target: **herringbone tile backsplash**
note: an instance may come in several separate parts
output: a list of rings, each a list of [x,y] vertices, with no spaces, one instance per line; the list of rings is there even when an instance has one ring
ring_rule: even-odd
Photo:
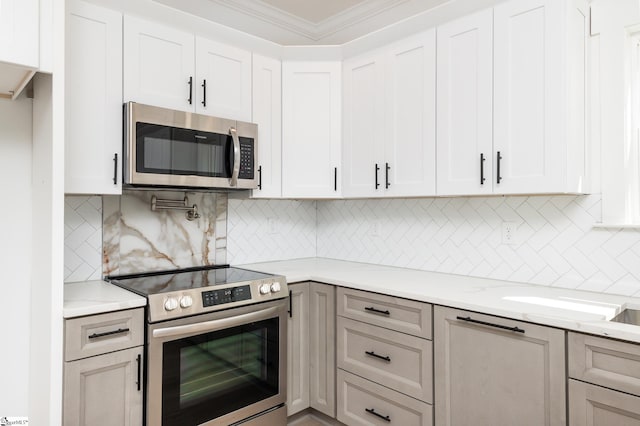
[[[66,282],[70,282],[101,279],[102,275],[102,198],[98,196],[65,196],[64,227],[64,278]]]

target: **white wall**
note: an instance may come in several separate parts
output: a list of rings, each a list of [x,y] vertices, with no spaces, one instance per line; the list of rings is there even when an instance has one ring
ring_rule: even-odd
[[[1,283],[3,304],[0,327],[3,348],[0,352],[0,374],[2,381],[0,388],[0,416],[28,416],[28,407],[30,307],[32,250],[31,241],[32,204],[31,200],[32,122],[32,101],[22,96],[17,101],[0,100],[0,180],[3,190],[3,198],[0,209],[0,269],[2,273]]]

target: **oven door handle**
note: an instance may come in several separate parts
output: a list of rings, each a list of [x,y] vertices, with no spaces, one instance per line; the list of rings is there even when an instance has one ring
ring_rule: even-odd
[[[233,164],[232,175],[230,179],[230,186],[234,188],[237,184],[237,181],[239,176],[240,164],[240,146],[236,128],[231,127],[229,131],[231,135],[233,143],[233,159],[234,163]]]
[[[214,331],[218,330],[242,325],[268,317],[278,313],[281,308],[276,306],[262,310],[225,318],[198,323],[165,328],[155,329],[152,333],[154,338],[163,338],[188,335]]]

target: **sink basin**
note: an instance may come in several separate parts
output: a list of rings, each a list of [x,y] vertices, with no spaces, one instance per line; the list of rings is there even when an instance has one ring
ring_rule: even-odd
[[[625,309],[610,320],[616,322],[628,324],[636,325],[640,326],[640,310],[632,309]]]

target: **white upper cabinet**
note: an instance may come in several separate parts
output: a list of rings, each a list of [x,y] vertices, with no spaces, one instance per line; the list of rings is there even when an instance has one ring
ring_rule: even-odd
[[[435,41],[435,30],[430,30],[416,36],[383,48],[371,54],[348,60],[344,62],[344,131],[343,150],[344,162],[343,191],[345,196],[354,197],[398,196],[426,196],[435,194]]]
[[[506,194],[516,193],[585,192],[585,75],[587,23],[588,12],[584,0],[512,0],[494,7],[494,109],[495,193]]]
[[[202,38],[189,33],[126,15],[124,22],[124,101],[131,101],[178,110],[188,111],[245,121],[251,121],[251,53]]]
[[[120,194],[122,182],[122,36],[122,14],[80,1],[70,1],[67,8],[66,33],[65,118],[65,192],[77,194]]]
[[[332,61],[320,62],[289,61],[282,64],[283,80],[283,158],[283,196],[289,198],[333,198],[340,197],[341,191],[340,185],[341,111],[341,63]]]
[[[486,10],[443,25],[437,29],[438,46],[437,70],[437,193],[444,195],[491,194],[493,189],[492,167],[493,163],[492,119],[493,83],[492,46],[493,21],[492,10]]]
[[[253,59],[253,120],[258,126],[258,163],[259,185],[252,193],[253,198],[280,198],[282,194],[281,178],[282,174],[282,101],[281,64],[279,60],[254,54]]]
[[[251,87],[252,62],[250,52],[202,38],[196,36],[196,76],[197,84],[195,88],[197,95],[196,111],[200,113],[250,122],[252,118],[251,101],[252,94]]]
[[[39,0],[0,0],[0,62],[4,62],[33,68],[37,68],[39,63]]]

